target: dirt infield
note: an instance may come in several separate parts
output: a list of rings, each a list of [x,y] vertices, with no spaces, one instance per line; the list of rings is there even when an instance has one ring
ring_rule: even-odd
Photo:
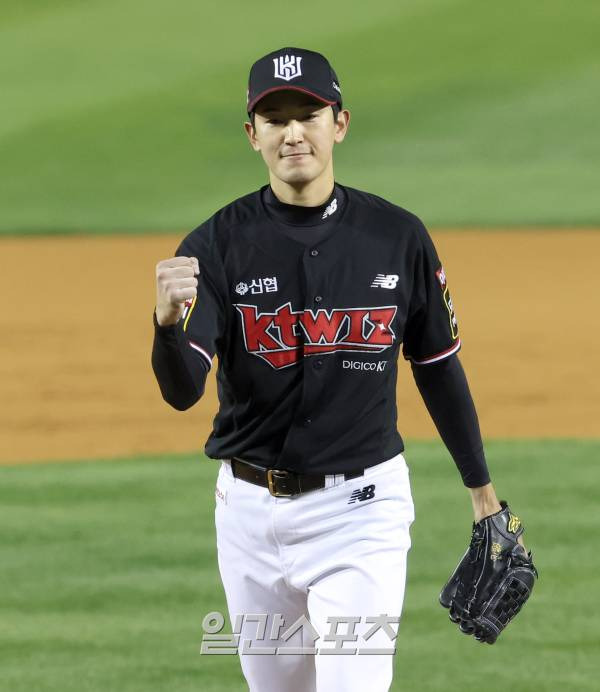
[[[180,239],[174,235],[144,236],[4,238],[0,243],[4,266],[0,280],[3,300],[1,354],[2,395],[1,399],[0,460],[5,462],[83,458],[202,449],[217,407],[213,370],[205,397],[188,412],[175,412],[162,399],[150,365],[154,300],[154,266],[159,259],[171,256]],[[593,309],[597,259],[600,255],[600,233],[593,231],[440,231],[432,233],[447,274],[464,346],[460,353],[476,404],[484,437],[598,437],[600,383],[591,369],[600,357],[600,323]],[[405,437],[424,438],[437,435],[416,389],[408,363],[400,359],[398,387],[398,428]]]

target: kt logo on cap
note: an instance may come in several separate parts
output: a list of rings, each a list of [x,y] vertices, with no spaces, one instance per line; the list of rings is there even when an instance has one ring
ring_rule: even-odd
[[[301,65],[302,57],[285,55],[273,59],[274,67],[275,65],[274,77],[288,81],[296,77],[301,76]]]

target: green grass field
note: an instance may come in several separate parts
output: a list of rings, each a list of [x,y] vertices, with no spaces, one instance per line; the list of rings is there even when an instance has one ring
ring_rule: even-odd
[[[211,610],[226,610],[217,566],[213,516],[217,463],[190,455],[167,458],[143,458],[0,468],[1,539],[0,602],[0,689],[12,692],[73,692],[234,691],[246,689],[236,656],[199,656],[203,616]],[[459,557],[470,534],[471,511],[468,496],[446,451],[437,443],[408,443],[405,456],[409,464],[416,508],[407,593],[398,646],[394,690],[429,691],[552,692],[598,690],[600,627],[593,613],[600,557],[594,548],[600,516],[597,499],[599,441],[488,442],[487,455],[497,490],[525,520],[527,545],[533,549],[541,577],[531,600],[493,648],[459,634],[436,601],[439,588]]]
[[[298,45],[326,52],[337,72],[353,119],[348,137],[336,153],[336,178],[345,184],[372,191],[416,212],[430,225],[599,225],[600,143],[596,130],[600,117],[600,4],[592,0],[486,3],[475,0],[392,0],[343,6],[307,0],[300,13],[290,15],[274,0],[253,4],[236,0],[215,5],[189,0],[168,3],[157,0],[5,0],[0,28],[0,176],[0,233],[47,232],[141,232],[190,230],[227,202],[262,185],[268,178],[261,158],[251,151],[242,131],[248,70],[255,58],[285,45]]]
[[[389,0],[341,5],[308,0],[292,10],[273,0],[211,4],[188,0],[3,0],[0,29],[0,234],[185,232],[225,204],[267,182],[263,160],[251,150],[242,131],[248,70],[255,58],[288,44],[325,52],[336,69],[352,119],[347,139],[335,152],[335,177],[342,183],[378,194],[417,213],[428,225],[464,227],[543,226],[600,226],[600,41],[600,4],[592,0],[486,3],[475,0]],[[237,657],[199,656],[203,615],[214,610],[227,611],[217,566],[213,516],[216,463],[193,454],[168,458],[138,458],[0,467],[0,692],[235,692],[246,689]],[[394,690],[406,692],[585,692],[600,689],[600,626],[595,615],[600,557],[593,547],[597,542],[600,441],[530,441],[492,441],[485,445],[496,488],[522,518],[541,578],[530,603],[493,648],[461,635],[437,602],[438,592],[466,546],[472,521],[469,497],[445,448],[438,442],[407,444],[416,509],[407,594],[398,644]]]

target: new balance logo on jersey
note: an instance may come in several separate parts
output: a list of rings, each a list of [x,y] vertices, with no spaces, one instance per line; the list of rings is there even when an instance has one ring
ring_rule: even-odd
[[[234,304],[240,316],[244,342],[247,352],[260,358],[277,370],[299,363],[306,356],[332,354],[336,352],[357,352],[380,353],[393,345],[396,336],[391,326],[396,314],[397,305],[387,306],[316,310],[306,309],[294,311],[289,301],[272,312],[259,312],[256,305]]]
[[[275,66],[274,77],[288,81],[302,75],[301,64],[302,57],[299,57],[286,55],[273,59],[274,65]]]
[[[375,493],[375,484],[369,485],[361,489],[357,489],[353,491],[347,504],[352,504],[357,501],[361,502],[373,498]]]
[[[395,274],[377,274],[370,287],[379,287],[389,289],[394,289],[396,286],[399,279],[399,276]]]
[[[335,198],[327,207],[324,212],[322,216],[322,220],[334,214],[338,207],[337,203],[337,199]]]

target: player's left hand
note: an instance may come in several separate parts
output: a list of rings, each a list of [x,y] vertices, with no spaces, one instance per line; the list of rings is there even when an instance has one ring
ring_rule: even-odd
[[[473,634],[478,641],[493,644],[501,632],[515,616],[530,596],[538,573],[533,563],[531,551],[527,551],[521,537],[524,529],[518,517],[512,514],[506,502],[501,500],[501,510],[474,523],[469,547],[440,594],[440,604],[449,610],[450,620],[459,625],[459,629],[466,634]]]

